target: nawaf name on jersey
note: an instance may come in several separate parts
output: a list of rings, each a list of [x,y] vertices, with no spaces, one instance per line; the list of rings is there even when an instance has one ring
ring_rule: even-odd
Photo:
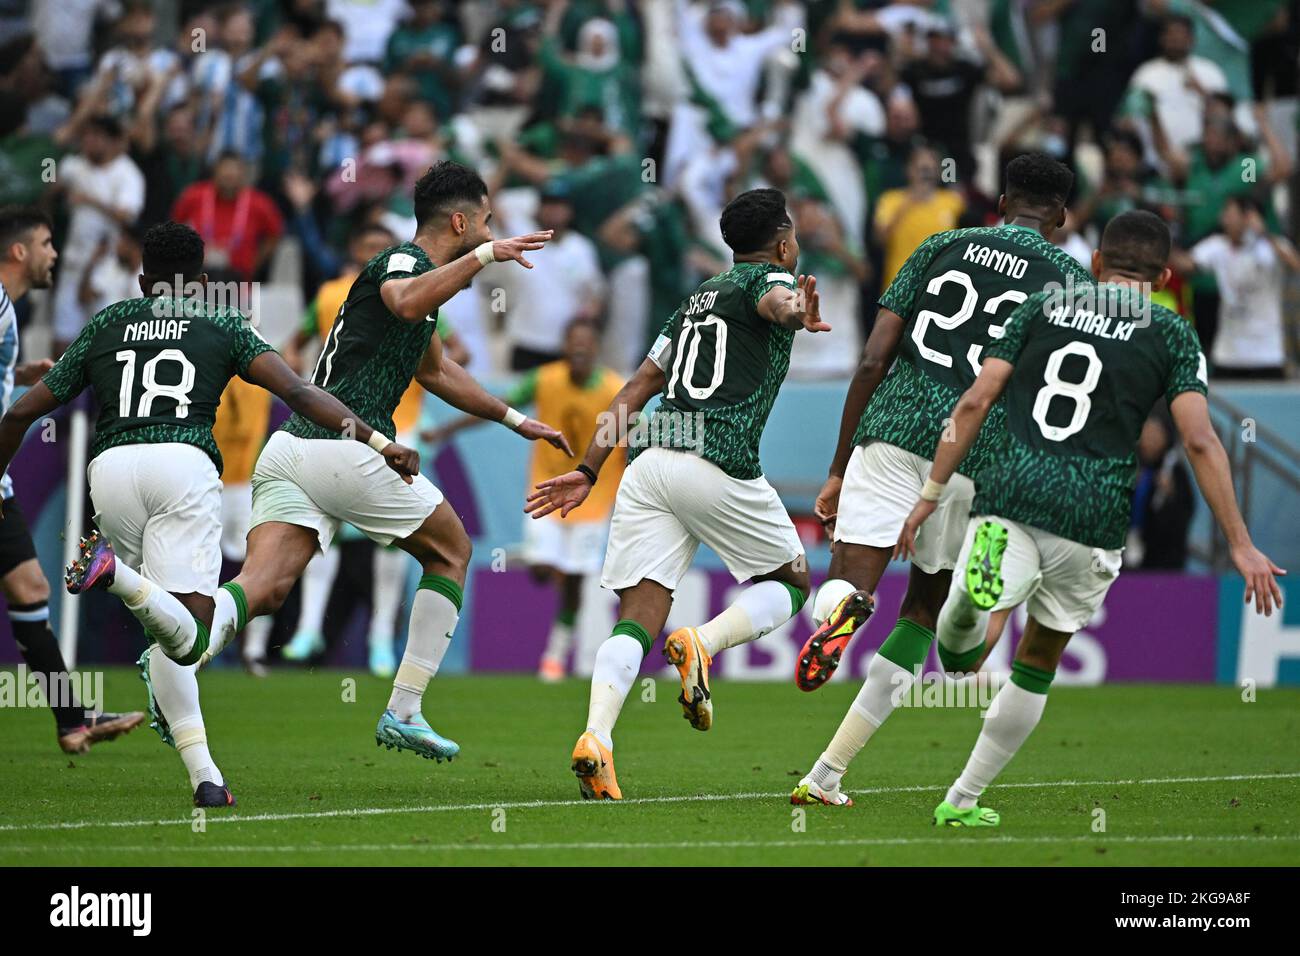
[[[334,322],[311,377],[311,382],[338,398],[371,427],[392,438],[396,435],[392,415],[412,380],[436,330],[436,316],[427,316],[425,321],[403,321],[385,306],[379,290],[389,280],[412,278],[436,268],[423,249],[414,243],[405,242],[384,251],[368,262],[354,282]],[[296,414],[281,427],[290,434],[309,439],[334,439],[339,435]]]
[[[243,375],[254,358],[272,348],[237,310],[212,306],[198,298],[147,297],[121,301],[102,310],[91,319],[43,381],[59,402],[68,403],[87,387],[92,388],[100,410],[90,454],[92,459],[107,448],[128,444],[187,443],[204,450],[221,473],[223,462],[211,432],[221,396],[232,376]]]
[[[971,513],[999,515],[1092,547],[1118,550],[1125,542],[1137,472],[1136,448],[1141,429],[1156,402],[1189,391],[1207,393],[1206,365],[1197,336],[1187,321],[1126,285],[1093,284],[1071,288],[1066,296],[1052,291],[1031,296],[1013,315],[1002,338],[990,345],[985,354],[1016,365],[1005,391],[1006,425],[1002,447],[976,476],[977,492]]]
[[[795,332],[765,320],[757,311],[758,301],[774,287],[796,289],[795,278],[777,265],[766,263],[736,263],[732,268],[705,281],[688,297],[664,326],[650,357],[667,375],[661,401],[650,420],[635,431],[630,442],[629,461],[646,445],[694,451],[736,479],[750,480],[762,476],[758,450],[762,432],[788,367]]]
[[[1003,334],[1003,324],[1017,306],[1042,289],[1093,280],[1074,259],[1030,228],[1005,225],[952,230],[930,237],[912,254],[880,300],[880,305],[901,317],[905,324],[896,360],[864,411],[855,435],[856,445],[878,440],[931,459],[954,404],[976,378],[986,345]],[[972,477],[985,463],[1002,426],[1003,411],[1000,403],[993,410],[958,472]]]

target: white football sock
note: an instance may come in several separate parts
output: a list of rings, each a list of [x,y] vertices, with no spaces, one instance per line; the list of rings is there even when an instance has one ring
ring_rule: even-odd
[[[182,658],[191,651],[198,632],[197,623],[186,607],[171,594],[119,561],[117,561],[113,584],[108,586],[108,591],[121,599],[127,608],[141,623],[151,641],[158,643],[168,658]]]
[[[266,659],[269,639],[272,630],[273,620],[270,616],[264,616],[249,621],[244,633],[243,655],[246,659],[258,661]]]
[[[978,799],[1024,743],[1038,723],[1045,708],[1047,695],[1029,691],[1009,681],[999,691],[992,701],[981,731],[964,770],[947,793],[946,800],[959,809],[967,809],[978,804]]]
[[[573,642],[574,630],[574,625],[566,624],[557,619],[552,622],[543,656],[562,662],[566,659]]]
[[[728,648],[758,639],[790,619],[794,612],[790,589],[783,583],[776,581],[764,581],[745,589],[731,606],[697,629],[702,645],[711,657]]]
[[[313,557],[302,575],[300,593],[300,613],[296,632],[322,633],[324,619],[333,584],[339,568],[340,554],[338,548],[333,547]]]
[[[593,671],[586,730],[594,734],[603,745],[613,750],[612,730],[626,698],[639,671],[644,655],[641,642],[626,634],[615,634],[606,640],[597,652]]]
[[[209,648],[202,656],[198,664],[199,668],[205,667],[227,646],[234,640],[238,633],[238,609],[234,598],[225,587],[217,589],[213,597],[214,609],[210,632]],[[262,618],[265,623],[269,634],[270,618]],[[265,653],[265,634],[262,639],[262,657]]]
[[[372,600],[371,615],[368,632],[368,644],[392,647],[396,628],[396,619],[405,593],[410,557],[400,549],[379,547],[375,550],[372,562]]]
[[[149,664],[150,681],[157,706],[170,728],[175,744],[188,772],[191,789],[196,789],[199,783],[205,781],[220,785],[224,783],[223,776],[210,755],[199,699],[199,691],[196,677],[197,665],[180,665],[162,653],[150,653]]]
[[[943,605],[936,623],[936,636],[940,649],[941,663],[945,656],[965,654],[985,642],[989,613],[976,607],[964,587],[950,592]]]
[[[849,582],[841,579],[829,579],[823,583],[817,592],[813,605],[812,616],[815,627],[820,627],[835,608],[846,596],[858,589]]]
[[[877,653],[872,658],[868,666],[867,677],[839,728],[812,771],[813,781],[824,789],[834,789],[850,763],[905,695],[916,677],[913,673]]]
[[[395,678],[388,706],[400,720],[405,721],[420,712],[422,698],[428,684],[437,671],[450,644],[458,619],[458,610],[449,598],[439,591],[421,587],[417,591],[412,603],[406,647]]]

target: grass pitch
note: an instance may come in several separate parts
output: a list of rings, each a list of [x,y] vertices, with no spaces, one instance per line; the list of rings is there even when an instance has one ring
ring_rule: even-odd
[[[585,714],[588,684],[577,679],[550,687],[525,677],[443,677],[432,684],[424,710],[434,727],[462,743],[462,757],[442,765],[374,746],[373,727],[388,695],[388,682],[337,671],[279,671],[260,682],[228,669],[201,678],[211,748],[239,799],[234,811],[207,811],[205,829],[197,830],[179,757],[146,728],[73,759],[58,752],[48,711],[31,709],[0,711],[0,865],[633,865],[637,864],[930,865],[1300,865],[1300,691],[1263,689],[1251,704],[1233,687],[1135,686],[1054,689],[1042,724],[984,801],[1002,812],[1003,827],[987,831],[935,830],[928,815],[966,759],[980,724],[974,709],[899,709],[845,778],[856,807],[793,809],[787,795],[832,734],[857,688],[846,681],[807,695],[788,685],[717,682],[715,729],[698,734],[681,719],[675,681],[660,679],[652,702],[635,686],[615,735],[623,803],[581,803],[567,760]],[[143,688],[133,671],[120,669],[106,675],[106,703],[113,710],[141,706]],[[355,679],[355,702],[346,702],[348,678]]]

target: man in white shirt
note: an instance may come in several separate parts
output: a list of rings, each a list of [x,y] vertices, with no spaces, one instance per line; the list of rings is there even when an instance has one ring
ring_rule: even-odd
[[[81,281],[102,241],[115,243],[122,226],[134,222],[144,206],[145,178],[126,152],[126,138],[121,126],[114,118],[96,117],[89,121],[81,137],[81,152],[62,159],[56,170],[56,187],[66,199],[69,210],[69,225],[54,301],[54,333],[57,355],[75,338],[89,316],[79,300]]]
[[[1193,55],[1194,24],[1191,18],[1183,15],[1171,15],[1164,20],[1159,39],[1161,55],[1141,65],[1130,80],[1131,89],[1149,93],[1154,100],[1157,117],[1170,143],[1181,150],[1200,140],[1205,99],[1209,94],[1227,92],[1228,84],[1222,69],[1213,61]]]
[[[552,239],[532,257],[535,267],[513,276],[513,294],[507,297],[506,332],[511,345],[511,371],[524,371],[562,357],[565,331],[575,318],[596,319],[602,311],[605,293],[605,284],[594,242],[570,228],[574,212],[570,197],[552,185],[543,190],[537,214],[537,229],[555,231]]]
[[[1286,270],[1300,271],[1300,255],[1285,238],[1270,234],[1257,205],[1250,198],[1233,196],[1225,200],[1220,219],[1221,231],[1202,240],[1187,253],[1176,253],[1171,260],[1183,272],[1197,270],[1213,274],[1218,284],[1220,301],[1217,326],[1211,350],[1211,359],[1216,376],[1240,378],[1284,378],[1286,360],[1282,308],[1283,287]]]

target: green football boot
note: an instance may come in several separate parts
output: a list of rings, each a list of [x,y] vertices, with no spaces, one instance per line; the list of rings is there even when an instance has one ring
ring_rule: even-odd
[[[945,800],[933,811],[933,824],[950,827],[997,827],[1000,823],[1000,815],[997,811],[977,805],[967,809],[959,809]]]
[[[982,610],[990,610],[996,605],[1003,592],[1002,561],[1008,542],[1008,531],[1006,527],[986,520],[977,528],[965,571],[966,586],[973,603]]]

